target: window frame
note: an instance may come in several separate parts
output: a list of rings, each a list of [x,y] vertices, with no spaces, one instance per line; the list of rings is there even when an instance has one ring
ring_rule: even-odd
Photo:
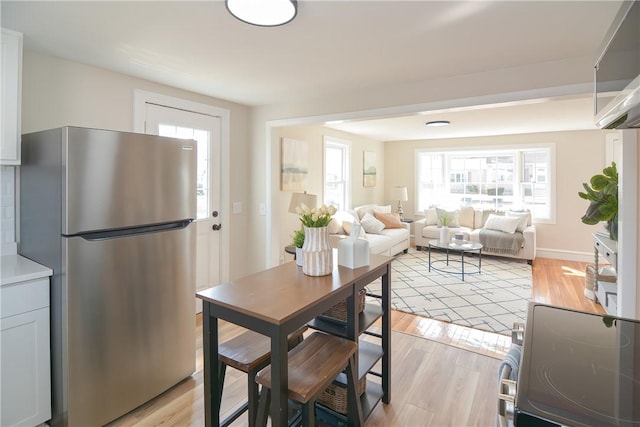
[[[414,200],[416,200],[414,215],[423,216],[425,212],[420,208],[421,184],[420,178],[421,172],[421,155],[442,155],[442,184],[447,190],[450,184],[449,179],[450,169],[448,156],[463,155],[499,156],[507,154],[514,156],[513,180],[508,182],[519,188],[523,182],[524,165],[523,154],[528,151],[546,150],[548,155],[548,210],[548,217],[532,216],[532,222],[543,224],[555,224],[557,203],[556,196],[556,143],[534,143],[530,144],[524,144],[488,146],[464,146],[453,148],[432,147],[416,148],[414,156],[415,162],[415,189]]]
[[[351,205],[351,185],[352,181],[351,176],[351,141],[334,137],[333,136],[323,135],[323,161],[322,165],[323,175],[323,182],[322,203],[328,206],[329,202],[326,198],[328,193],[327,186],[327,148],[339,149],[343,152],[342,165],[342,171],[344,179],[344,187],[343,202],[344,206],[338,208],[345,210],[349,209]]]

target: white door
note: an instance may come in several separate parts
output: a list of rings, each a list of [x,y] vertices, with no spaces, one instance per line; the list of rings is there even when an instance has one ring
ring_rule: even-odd
[[[219,231],[222,226],[220,222],[220,118],[214,116],[146,103],[146,120],[145,133],[164,136],[193,139],[197,140],[197,189],[197,217],[196,221],[197,233],[196,290],[202,290],[220,283],[220,235]],[[201,300],[196,299],[196,311],[201,312]]]

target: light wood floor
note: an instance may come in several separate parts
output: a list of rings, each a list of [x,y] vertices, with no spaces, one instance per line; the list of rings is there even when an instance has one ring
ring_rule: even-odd
[[[495,426],[497,380],[498,365],[511,344],[509,337],[475,330],[400,312],[392,311],[392,402],[388,405],[378,404],[366,422],[366,426]],[[200,426],[204,424],[203,407],[202,360],[202,319],[198,316],[196,373],[157,398],[115,421],[110,426]],[[603,309],[583,296],[585,263],[538,258],[534,261],[532,297],[534,301],[591,312],[604,313]],[[246,376],[232,369],[227,369],[222,412],[223,417],[246,400]],[[231,336],[236,329],[221,322],[221,340]],[[246,416],[241,416],[234,425],[246,425]]]

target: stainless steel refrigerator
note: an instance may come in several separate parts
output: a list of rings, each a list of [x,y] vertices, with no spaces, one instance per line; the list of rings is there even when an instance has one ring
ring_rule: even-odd
[[[105,424],[130,411],[189,376],[195,371],[195,258],[196,170],[196,141],[74,127],[56,129],[23,135],[20,174],[20,208],[19,253],[54,270],[51,286],[52,426],[97,426]]]

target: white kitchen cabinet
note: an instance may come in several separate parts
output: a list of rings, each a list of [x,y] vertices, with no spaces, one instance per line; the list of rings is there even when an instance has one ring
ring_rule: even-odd
[[[22,72],[22,55],[23,37],[21,33],[2,28],[0,40],[1,44],[1,111],[0,150],[0,165],[20,165],[21,116]]]
[[[20,256],[2,256],[2,275],[0,283],[0,378],[2,378],[0,392],[0,426],[34,426],[41,425],[51,418],[51,386],[50,363],[49,277],[51,270]]]

